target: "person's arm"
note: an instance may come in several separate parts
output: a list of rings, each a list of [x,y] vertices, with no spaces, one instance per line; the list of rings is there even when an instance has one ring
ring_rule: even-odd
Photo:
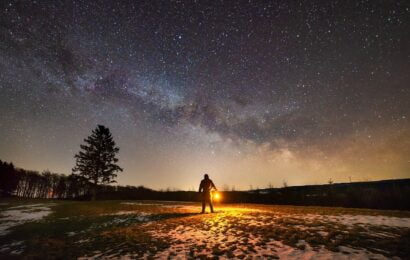
[[[199,192],[202,192],[203,186],[203,182],[201,181],[199,188]]]
[[[216,186],[214,184],[212,180],[211,183],[211,187],[216,190],[217,190]]]

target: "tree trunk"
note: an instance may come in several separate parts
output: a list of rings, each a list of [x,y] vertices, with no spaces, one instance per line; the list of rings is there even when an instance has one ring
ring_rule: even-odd
[[[92,195],[91,200],[94,201],[96,200],[96,192],[97,194],[96,190],[96,186],[93,186],[92,191]]]
[[[92,191],[91,189],[92,195],[92,196],[91,200],[94,201],[96,200],[97,194],[97,180],[94,180],[94,185],[92,187]]]

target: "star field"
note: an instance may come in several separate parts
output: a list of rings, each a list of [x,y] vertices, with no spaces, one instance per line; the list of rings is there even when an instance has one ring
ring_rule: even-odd
[[[174,187],[184,189],[195,188],[201,175],[206,172],[220,185],[224,184],[238,188],[265,187],[270,183],[280,187],[285,180],[289,185],[324,183],[330,178],[338,182],[410,177],[410,87],[410,27],[409,4],[405,1],[311,1],[307,2],[271,1],[13,1],[5,0],[0,5],[0,157],[22,167],[39,170],[48,169],[69,174],[81,142],[98,123],[110,128],[120,148],[120,165],[125,169],[118,180],[120,184],[144,185],[154,188]]]

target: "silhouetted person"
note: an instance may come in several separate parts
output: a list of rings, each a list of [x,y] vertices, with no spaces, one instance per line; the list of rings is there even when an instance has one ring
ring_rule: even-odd
[[[202,213],[205,213],[206,203],[209,203],[210,209],[212,213],[214,212],[213,209],[212,198],[211,193],[212,189],[217,190],[216,187],[211,179],[210,180],[208,174],[206,174],[205,173],[204,178],[201,182],[199,188],[199,193],[203,192],[202,193]]]

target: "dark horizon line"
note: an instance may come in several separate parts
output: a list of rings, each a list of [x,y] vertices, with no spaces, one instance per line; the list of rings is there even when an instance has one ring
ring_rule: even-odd
[[[332,183],[314,184],[297,185],[293,185],[278,187],[274,187],[249,189],[242,189],[218,190],[222,192],[242,192],[263,191],[276,190],[288,188],[312,187],[319,186],[339,186],[355,184],[375,183],[379,182],[380,183],[400,181],[409,181],[410,183],[410,178],[392,178],[390,179],[385,179],[362,181],[356,181]],[[144,185],[121,185],[117,183],[115,185],[107,184],[100,184],[103,186],[108,186],[137,187],[135,188],[142,187],[153,191],[160,192],[195,192],[195,190],[188,190],[166,187],[168,188],[160,188],[156,189],[148,187]],[[40,174],[45,171],[49,171],[50,173],[69,176],[71,174],[53,172],[47,168],[41,172],[36,170],[29,170],[19,167],[15,166],[13,162],[4,161],[0,159],[0,162],[6,163],[13,164],[15,169],[27,171],[32,172],[37,172]]]

